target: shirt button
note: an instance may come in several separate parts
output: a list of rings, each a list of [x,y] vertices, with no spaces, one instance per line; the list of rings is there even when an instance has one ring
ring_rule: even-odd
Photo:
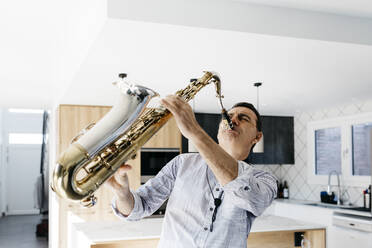
[[[245,186],[244,189],[246,191],[248,191],[250,188],[251,187]]]
[[[207,231],[209,229],[206,227],[204,227],[204,230]]]
[[[219,188],[216,188],[216,191],[219,191]]]
[[[211,206],[209,210],[212,211],[213,211],[213,208]]]

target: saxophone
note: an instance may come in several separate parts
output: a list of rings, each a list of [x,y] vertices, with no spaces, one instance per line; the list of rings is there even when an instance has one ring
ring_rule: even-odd
[[[97,200],[93,193],[108,179],[115,173],[120,166],[128,160],[134,157],[136,153],[172,116],[170,112],[162,106],[159,108],[146,108],[150,100],[158,95],[155,91],[142,86],[129,84],[123,81],[116,84],[120,90],[119,102],[95,125],[91,125],[74,139],[68,149],[61,154],[54,169],[53,174],[51,188],[55,192],[61,197],[73,201],[79,201],[83,206],[88,207],[94,206]],[[185,88],[176,92],[177,95],[187,102],[191,99],[205,86],[211,83],[215,84],[216,92],[222,106],[221,84],[218,76],[214,73],[206,71],[202,77],[198,79],[191,80],[190,84]],[[123,79],[126,75],[121,74]]]

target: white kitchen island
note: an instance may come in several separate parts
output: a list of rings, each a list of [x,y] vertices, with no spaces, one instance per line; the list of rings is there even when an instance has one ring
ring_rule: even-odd
[[[137,248],[144,247],[148,248],[155,247],[159,239],[163,222],[163,218],[147,218],[142,220],[133,222],[123,221],[115,222],[109,221],[76,223],[71,225],[70,235],[71,241],[69,247],[74,248],[130,248],[135,247]],[[248,247],[273,247],[277,248],[286,247],[294,247],[294,232],[304,232],[306,238],[312,242],[312,247],[325,248],[325,226],[306,222],[299,221],[288,218],[270,215],[265,215],[256,219],[253,225],[248,241]]]

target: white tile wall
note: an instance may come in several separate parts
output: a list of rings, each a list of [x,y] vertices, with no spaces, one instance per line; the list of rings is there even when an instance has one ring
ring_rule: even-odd
[[[270,172],[274,174],[281,181],[287,180],[289,186],[290,198],[293,199],[317,201],[320,201],[320,191],[327,191],[327,185],[315,185],[307,183],[307,132],[306,128],[309,121],[313,121],[345,116],[366,112],[372,112],[372,99],[367,101],[353,102],[348,104],[344,104],[336,107],[313,111],[297,113],[294,117],[295,165],[254,165],[257,167]],[[346,192],[345,196],[349,196],[349,202],[363,207],[363,202],[362,191],[366,188],[356,187],[343,187]]]

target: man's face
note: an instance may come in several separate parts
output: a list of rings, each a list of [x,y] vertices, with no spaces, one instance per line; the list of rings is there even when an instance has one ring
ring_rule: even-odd
[[[262,136],[262,132],[257,131],[256,124],[257,118],[254,112],[248,108],[244,107],[236,107],[227,112],[230,118],[234,125],[234,130],[227,129],[221,121],[219,127],[218,136],[219,144],[227,150],[231,150],[235,153],[244,154],[248,155],[250,151],[252,145],[258,142]]]

